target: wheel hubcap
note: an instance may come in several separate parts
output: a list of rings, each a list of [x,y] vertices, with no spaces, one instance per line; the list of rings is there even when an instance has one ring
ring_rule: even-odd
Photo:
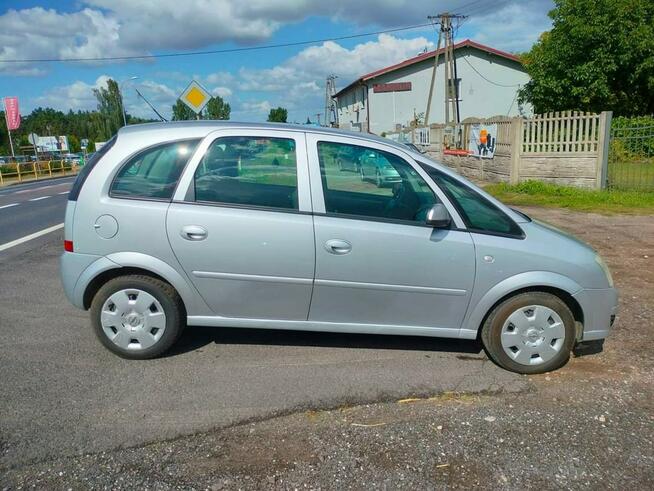
[[[539,305],[530,305],[519,309],[510,314],[502,327],[501,336],[501,341],[504,351],[512,360],[523,365],[537,365],[548,362],[560,352],[564,344],[565,336],[565,328],[561,317],[553,310],[547,307]]]
[[[135,289],[125,289],[114,293],[104,303],[101,313],[101,325],[104,333],[110,341],[122,349],[137,350],[144,350],[154,345],[162,336],[165,330],[166,318],[163,308],[156,298],[143,290]]]

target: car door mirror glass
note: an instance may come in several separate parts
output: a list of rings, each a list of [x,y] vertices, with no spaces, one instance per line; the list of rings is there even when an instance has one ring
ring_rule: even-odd
[[[448,228],[451,222],[451,218],[446,208],[442,203],[438,203],[433,206],[428,212],[426,218],[426,224],[431,226],[435,228]]]

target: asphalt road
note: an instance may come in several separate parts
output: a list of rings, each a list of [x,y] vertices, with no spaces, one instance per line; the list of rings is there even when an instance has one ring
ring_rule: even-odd
[[[63,223],[68,192],[76,176],[72,176],[42,181],[37,181],[0,188],[0,258],[14,257],[36,246],[51,240],[51,234],[42,236],[25,243],[3,250],[3,245]]]
[[[489,362],[478,344],[454,340],[227,329],[189,328],[174,352],[169,357],[148,361],[128,361],[117,358],[99,345],[89,327],[87,313],[72,308],[65,299],[57,277],[62,235],[60,231],[49,235],[47,245],[32,243],[30,251],[0,259],[0,457],[0,469],[56,457],[102,451],[165,439],[304,408],[325,408],[368,401],[392,400],[410,395],[439,393],[445,391],[508,392],[525,390],[526,378],[504,371]]]

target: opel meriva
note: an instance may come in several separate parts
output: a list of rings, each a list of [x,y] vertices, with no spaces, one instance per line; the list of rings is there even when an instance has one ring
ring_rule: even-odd
[[[526,374],[553,370],[565,364],[576,344],[605,339],[611,328],[617,309],[617,294],[605,263],[591,248],[571,236],[510,209],[452,171],[403,145],[372,136],[311,127],[204,121],[139,125],[123,128],[84,167],[70,192],[65,221],[65,251],[61,259],[62,280],[67,296],[76,307],[90,310],[91,324],[101,343],[121,357],[143,359],[161,355],[175,343],[186,325],[199,326],[285,329],[481,339],[489,356],[503,368]],[[373,158],[380,177],[362,172],[364,160]]]

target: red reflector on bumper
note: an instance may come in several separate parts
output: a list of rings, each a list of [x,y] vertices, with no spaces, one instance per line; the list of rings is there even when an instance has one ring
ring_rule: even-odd
[[[73,243],[73,241],[68,240],[64,240],[64,250],[67,252],[74,252]]]

